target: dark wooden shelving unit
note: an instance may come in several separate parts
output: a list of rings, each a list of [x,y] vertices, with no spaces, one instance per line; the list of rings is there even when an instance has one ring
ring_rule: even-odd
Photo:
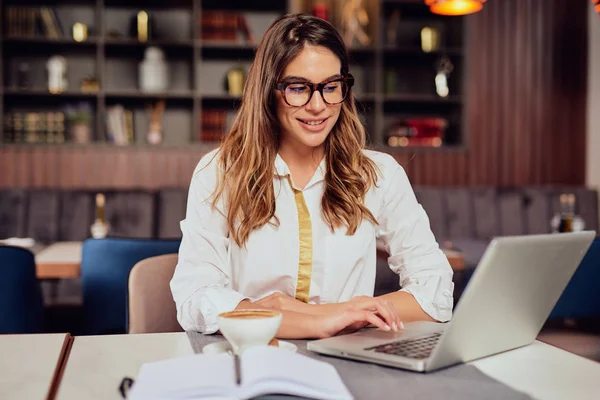
[[[88,145],[111,148],[106,135],[106,113],[109,106],[122,103],[136,112],[136,138],[144,137],[146,106],[163,98],[167,106],[163,121],[166,136],[173,136],[157,149],[195,145],[199,148],[214,146],[214,142],[198,143],[203,111],[213,109],[226,109],[233,114],[241,99],[226,93],[223,83],[228,69],[241,66],[247,70],[255,54],[258,41],[266,26],[258,25],[252,26],[255,42],[207,40],[201,39],[200,22],[204,12],[218,10],[235,11],[247,14],[251,24],[267,24],[280,14],[311,11],[314,0],[175,0],[169,1],[145,0],[0,0],[3,19],[7,6],[55,7],[64,32],[61,38],[7,36],[6,28],[0,29],[0,124],[4,125],[4,115],[15,110],[59,110],[70,103],[89,102],[94,113],[92,142]],[[462,122],[462,112],[466,99],[462,84],[464,51],[462,36],[465,24],[461,18],[446,18],[430,14],[422,0],[380,0],[367,2],[371,20],[369,33],[373,40],[369,46],[349,45],[352,72],[357,79],[355,95],[374,148],[398,151],[385,147],[386,127],[395,116],[445,116],[453,125],[447,148],[462,149],[467,141]],[[68,59],[69,89],[59,94],[50,94],[38,80],[28,89],[18,88],[14,67],[22,60],[36,64],[36,74],[45,74],[45,60],[54,53],[63,55]],[[169,64],[171,89],[160,93],[143,93],[138,88],[138,65],[150,45],[162,48]],[[447,98],[436,96],[433,85],[435,61],[442,56],[448,56],[454,64],[452,91]],[[130,18],[141,9],[148,11],[155,24],[155,36],[143,43],[129,36]],[[414,39],[419,28],[429,25],[439,27],[445,39],[438,50],[425,53]],[[398,43],[388,43],[385,37],[389,16],[396,9],[401,11],[400,23],[406,25],[406,29],[400,31]],[[89,36],[84,42],[76,42],[70,37],[72,22],[83,21],[90,26]],[[100,90],[89,93],[80,91],[80,80],[90,75],[98,79]],[[397,75],[397,81],[411,83],[391,90],[387,85],[386,75],[391,70]],[[143,140],[136,140],[135,146],[148,146]],[[16,145],[5,142],[0,134],[0,145]]]

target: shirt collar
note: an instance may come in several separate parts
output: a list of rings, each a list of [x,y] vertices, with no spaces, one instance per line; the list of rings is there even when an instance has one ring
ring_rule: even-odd
[[[277,176],[284,177],[291,174],[290,173],[288,166],[278,153],[276,156],[275,163],[275,172]]]
[[[324,157],[317,168],[313,176],[305,188],[305,189],[312,185],[324,180],[325,176],[326,168],[325,157]],[[280,177],[292,176],[288,166],[278,153],[275,160],[275,174]]]

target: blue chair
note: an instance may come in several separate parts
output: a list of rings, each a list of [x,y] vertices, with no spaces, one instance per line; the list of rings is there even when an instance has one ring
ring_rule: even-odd
[[[559,299],[552,312],[549,318],[600,318],[600,237],[597,237],[593,242],[590,247],[566,288]]]
[[[43,327],[44,311],[41,290],[36,275],[35,257],[29,250],[17,247],[0,245],[0,334],[12,334],[43,333]]]
[[[127,333],[127,304],[128,282],[130,271],[138,262],[147,258],[165,254],[177,253],[180,245],[180,239],[170,240],[132,239],[107,238],[105,239],[89,239],[84,242],[82,252],[81,275],[83,302],[85,317],[85,334],[118,334]]]

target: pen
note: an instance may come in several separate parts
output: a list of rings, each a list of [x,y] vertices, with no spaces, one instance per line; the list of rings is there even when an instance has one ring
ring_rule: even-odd
[[[236,354],[234,354],[235,373],[236,379],[236,384],[239,385],[240,385],[241,381],[241,377],[240,362],[239,356]]]

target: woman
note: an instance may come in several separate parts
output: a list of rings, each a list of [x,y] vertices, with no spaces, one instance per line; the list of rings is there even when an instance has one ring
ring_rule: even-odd
[[[359,120],[351,89],[353,82],[343,41],[335,29],[324,20],[304,15],[289,15],[278,19],[265,34],[248,75],[240,108],[231,130],[218,150],[204,156],[194,172],[190,186],[186,219],[181,222],[183,237],[179,254],[179,262],[171,283],[179,321],[184,329],[212,333],[218,331],[217,314],[235,309],[270,308],[283,311],[283,320],[277,336],[281,338],[321,338],[355,330],[371,324],[388,331],[402,329],[402,322],[418,320],[447,321],[452,317],[452,269],[430,230],[427,216],[416,200],[404,170],[391,156],[365,149],[365,132]],[[376,239],[381,241],[390,255],[390,268],[399,275],[401,290],[375,298]]]

